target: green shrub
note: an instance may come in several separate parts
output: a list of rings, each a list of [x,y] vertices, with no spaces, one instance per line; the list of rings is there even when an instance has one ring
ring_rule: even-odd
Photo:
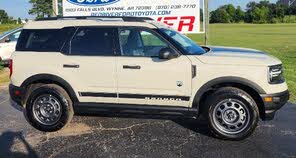
[[[289,16],[285,16],[283,20],[284,23],[296,23],[296,15],[291,15]]]

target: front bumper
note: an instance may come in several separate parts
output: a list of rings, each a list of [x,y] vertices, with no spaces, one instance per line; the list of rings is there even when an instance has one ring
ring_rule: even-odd
[[[289,92],[288,90],[283,92],[274,94],[267,94],[261,95],[261,97],[264,103],[265,109],[265,120],[272,120],[274,118],[276,111],[283,107],[288,101],[289,99]]]
[[[22,103],[24,95],[24,89],[20,87],[15,86],[11,84],[9,86],[9,91],[11,100],[12,100],[18,104],[19,106],[23,106],[23,103]]]

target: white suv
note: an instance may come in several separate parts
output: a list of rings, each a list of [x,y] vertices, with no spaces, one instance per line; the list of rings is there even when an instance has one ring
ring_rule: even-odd
[[[10,31],[6,32],[1,35],[0,36],[0,62],[6,65],[7,65],[10,58],[13,52],[15,51],[15,46],[16,48],[17,41],[21,32],[22,28],[17,28]]]
[[[196,118],[203,114],[207,120],[215,136],[225,139],[238,140],[248,137],[255,130],[259,117],[263,120],[271,120],[274,116],[275,112],[285,104],[289,98],[288,88],[283,75],[283,69],[281,61],[260,51],[249,49],[221,47],[201,47],[183,35],[171,29],[148,18],[122,17],[77,17],[65,18],[57,18],[43,19],[25,24],[10,64],[11,76],[10,94],[12,99],[25,109],[25,115],[31,125],[40,130],[49,132],[59,130],[69,122],[75,112],[84,113],[110,112],[135,114],[178,115]]]

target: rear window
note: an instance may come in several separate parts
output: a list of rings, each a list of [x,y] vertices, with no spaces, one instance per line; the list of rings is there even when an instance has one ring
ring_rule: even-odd
[[[34,51],[53,52],[59,52],[67,39],[69,39],[74,32],[76,28],[72,27],[71,28],[55,29],[28,29],[24,29],[21,34],[16,47],[16,51]]]

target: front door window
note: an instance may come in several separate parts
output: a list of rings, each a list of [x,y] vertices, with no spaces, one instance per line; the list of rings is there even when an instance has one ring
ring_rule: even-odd
[[[158,54],[161,49],[164,48],[168,47],[168,44],[161,39],[156,35],[153,33],[149,31],[138,29],[124,29],[120,31],[120,39],[122,51],[121,54],[123,56],[128,56],[149,57],[156,57],[160,56]]]

